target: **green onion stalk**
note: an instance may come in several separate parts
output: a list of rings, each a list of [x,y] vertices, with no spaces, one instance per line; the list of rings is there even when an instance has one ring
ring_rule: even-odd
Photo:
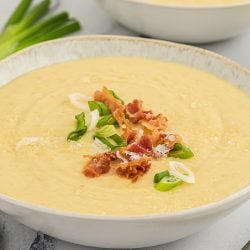
[[[33,0],[22,0],[13,13],[7,21],[0,35],[0,59],[3,59],[11,54],[16,52],[27,47],[41,42],[50,40],[62,37],[68,35],[81,29],[80,23],[75,19],[71,18],[67,12],[63,12],[46,18],[46,15],[49,14],[51,1],[49,0],[43,0],[39,3],[33,7],[31,7]]]

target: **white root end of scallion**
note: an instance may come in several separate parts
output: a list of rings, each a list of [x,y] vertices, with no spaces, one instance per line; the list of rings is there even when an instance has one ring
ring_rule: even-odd
[[[87,101],[91,100],[92,98],[86,95],[79,93],[71,93],[73,94],[69,94],[69,99],[72,105],[84,111],[89,111],[89,108],[87,104]]]
[[[95,138],[93,144],[98,150],[99,153],[99,151],[102,152],[110,151],[110,149],[97,138]]]
[[[169,164],[170,165],[169,172],[172,175],[180,179],[185,182],[193,184],[195,183],[195,176],[191,170],[185,165],[179,162],[175,161],[170,161]]]
[[[90,113],[91,118],[90,125],[88,127],[88,131],[90,131],[94,129],[95,129],[100,117],[99,111],[96,109],[91,112]]]

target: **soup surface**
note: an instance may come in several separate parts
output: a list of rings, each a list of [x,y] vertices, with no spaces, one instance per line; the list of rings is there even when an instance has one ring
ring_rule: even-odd
[[[0,143],[0,193],[19,199],[51,208],[88,214],[123,215],[142,215],[176,211],[196,207],[220,200],[250,184],[250,100],[247,95],[229,83],[205,72],[183,65],[154,60],[120,57],[107,57],[103,58],[92,58],[58,64],[36,70],[20,77],[0,89],[0,108],[1,120]],[[137,98],[142,99],[146,107],[167,116],[171,129],[180,134],[187,145],[191,147],[195,156],[186,160],[180,160],[192,170],[196,177],[196,184],[183,184],[168,192],[159,192],[154,188],[153,179],[155,173],[168,169],[169,157],[153,161],[150,170],[135,183],[110,173],[92,179],[84,176],[82,170],[85,160],[82,154],[92,154],[96,152],[91,133],[87,133],[76,143],[67,142],[66,137],[75,126],[74,116],[82,111],[69,102],[68,94],[76,92],[91,95],[104,85],[118,93],[127,102]],[[29,136],[40,139],[28,145],[19,143]]]
[[[249,1],[250,0],[142,0],[144,1],[156,3],[163,4],[180,5],[217,5],[232,4],[245,3]]]

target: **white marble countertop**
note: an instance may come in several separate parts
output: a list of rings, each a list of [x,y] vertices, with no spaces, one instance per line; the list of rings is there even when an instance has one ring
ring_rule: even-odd
[[[237,250],[241,249],[250,239],[250,201],[224,219],[215,224],[211,227],[199,233],[192,236],[166,245],[148,248],[144,250],[148,250]],[[79,246],[54,239],[50,237],[34,231],[26,227],[15,221],[10,217],[0,212],[0,250],[80,250],[93,249],[89,247]],[[108,14],[97,5],[94,0],[60,0],[59,9],[65,9],[69,10],[71,14],[79,19],[84,25],[83,34],[105,34],[128,35],[138,35],[121,26],[111,19]],[[227,41],[201,46],[202,47],[216,52],[228,57],[249,68],[250,68],[250,31],[236,38]],[[10,1],[4,0],[0,2],[0,28],[19,0],[12,0]],[[250,245],[243,250],[250,250]]]

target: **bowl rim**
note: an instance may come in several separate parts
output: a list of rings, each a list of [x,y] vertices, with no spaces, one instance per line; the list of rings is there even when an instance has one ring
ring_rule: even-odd
[[[245,197],[245,201],[248,201],[250,198],[250,186],[247,186],[239,191],[221,200],[201,206],[193,208],[178,211],[174,212],[165,212],[157,214],[137,215],[124,216],[120,215],[107,215],[83,214],[79,212],[73,212],[61,210],[50,208],[19,200],[3,194],[0,194],[0,201],[4,201],[11,204],[22,208],[49,215],[54,215],[64,217],[68,217],[76,219],[90,220],[111,221],[139,221],[158,220],[162,220],[162,219],[170,221],[175,220],[189,219],[192,218],[211,214],[229,209],[233,206],[233,201]],[[243,200],[241,203],[245,202]]]
[[[238,7],[242,7],[250,5],[250,0],[246,0],[243,2],[238,2],[226,4],[204,4],[200,5],[192,4],[187,5],[166,3],[158,3],[150,2],[150,0],[121,0],[123,1],[132,4],[149,6],[150,7],[156,7],[176,9],[183,10],[205,10],[224,9],[230,9]]]
[[[4,201],[11,204],[19,207],[44,213],[45,214],[89,220],[114,221],[139,221],[163,219],[169,220],[173,220],[194,217],[200,216],[206,214],[211,214],[216,212],[213,210],[221,211],[234,206],[233,202],[239,199],[243,199],[242,202],[250,199],[250,185],[245,187],[221,200],[196,207],[173,212],[163,212],[158,214],[136,215],[127,216],[117,215],[98,215],[86,214],[78,212],[72,212],[45,207],[37,204],[16,199],[10,196],[0,193],[0,200]],[[34,45],[20,51],[0,61],[0,67],[6,63],[9,63],[16,58],[21,57],[25,54],[44,46],[52,44],[64,43],[66,41],[75,41],[88,40],[98,41],[96,40],[105,41],[110,41],[114,40],[132,42],[132,43],[141,42],[149,44],[157,44],[161,46],[181,48],[191,51],[199,53],[206,57],[211,57],[223,62],[227,65],[232,67],[246,75],[250,78],[250,70],[231,60],[223,56],[213,52],[200,48],[189,45],[181,44],[172,42],[153,39],[123,36],[107,35],[81,35],[79,36],[73,36],[40,43],[41,44]]]

